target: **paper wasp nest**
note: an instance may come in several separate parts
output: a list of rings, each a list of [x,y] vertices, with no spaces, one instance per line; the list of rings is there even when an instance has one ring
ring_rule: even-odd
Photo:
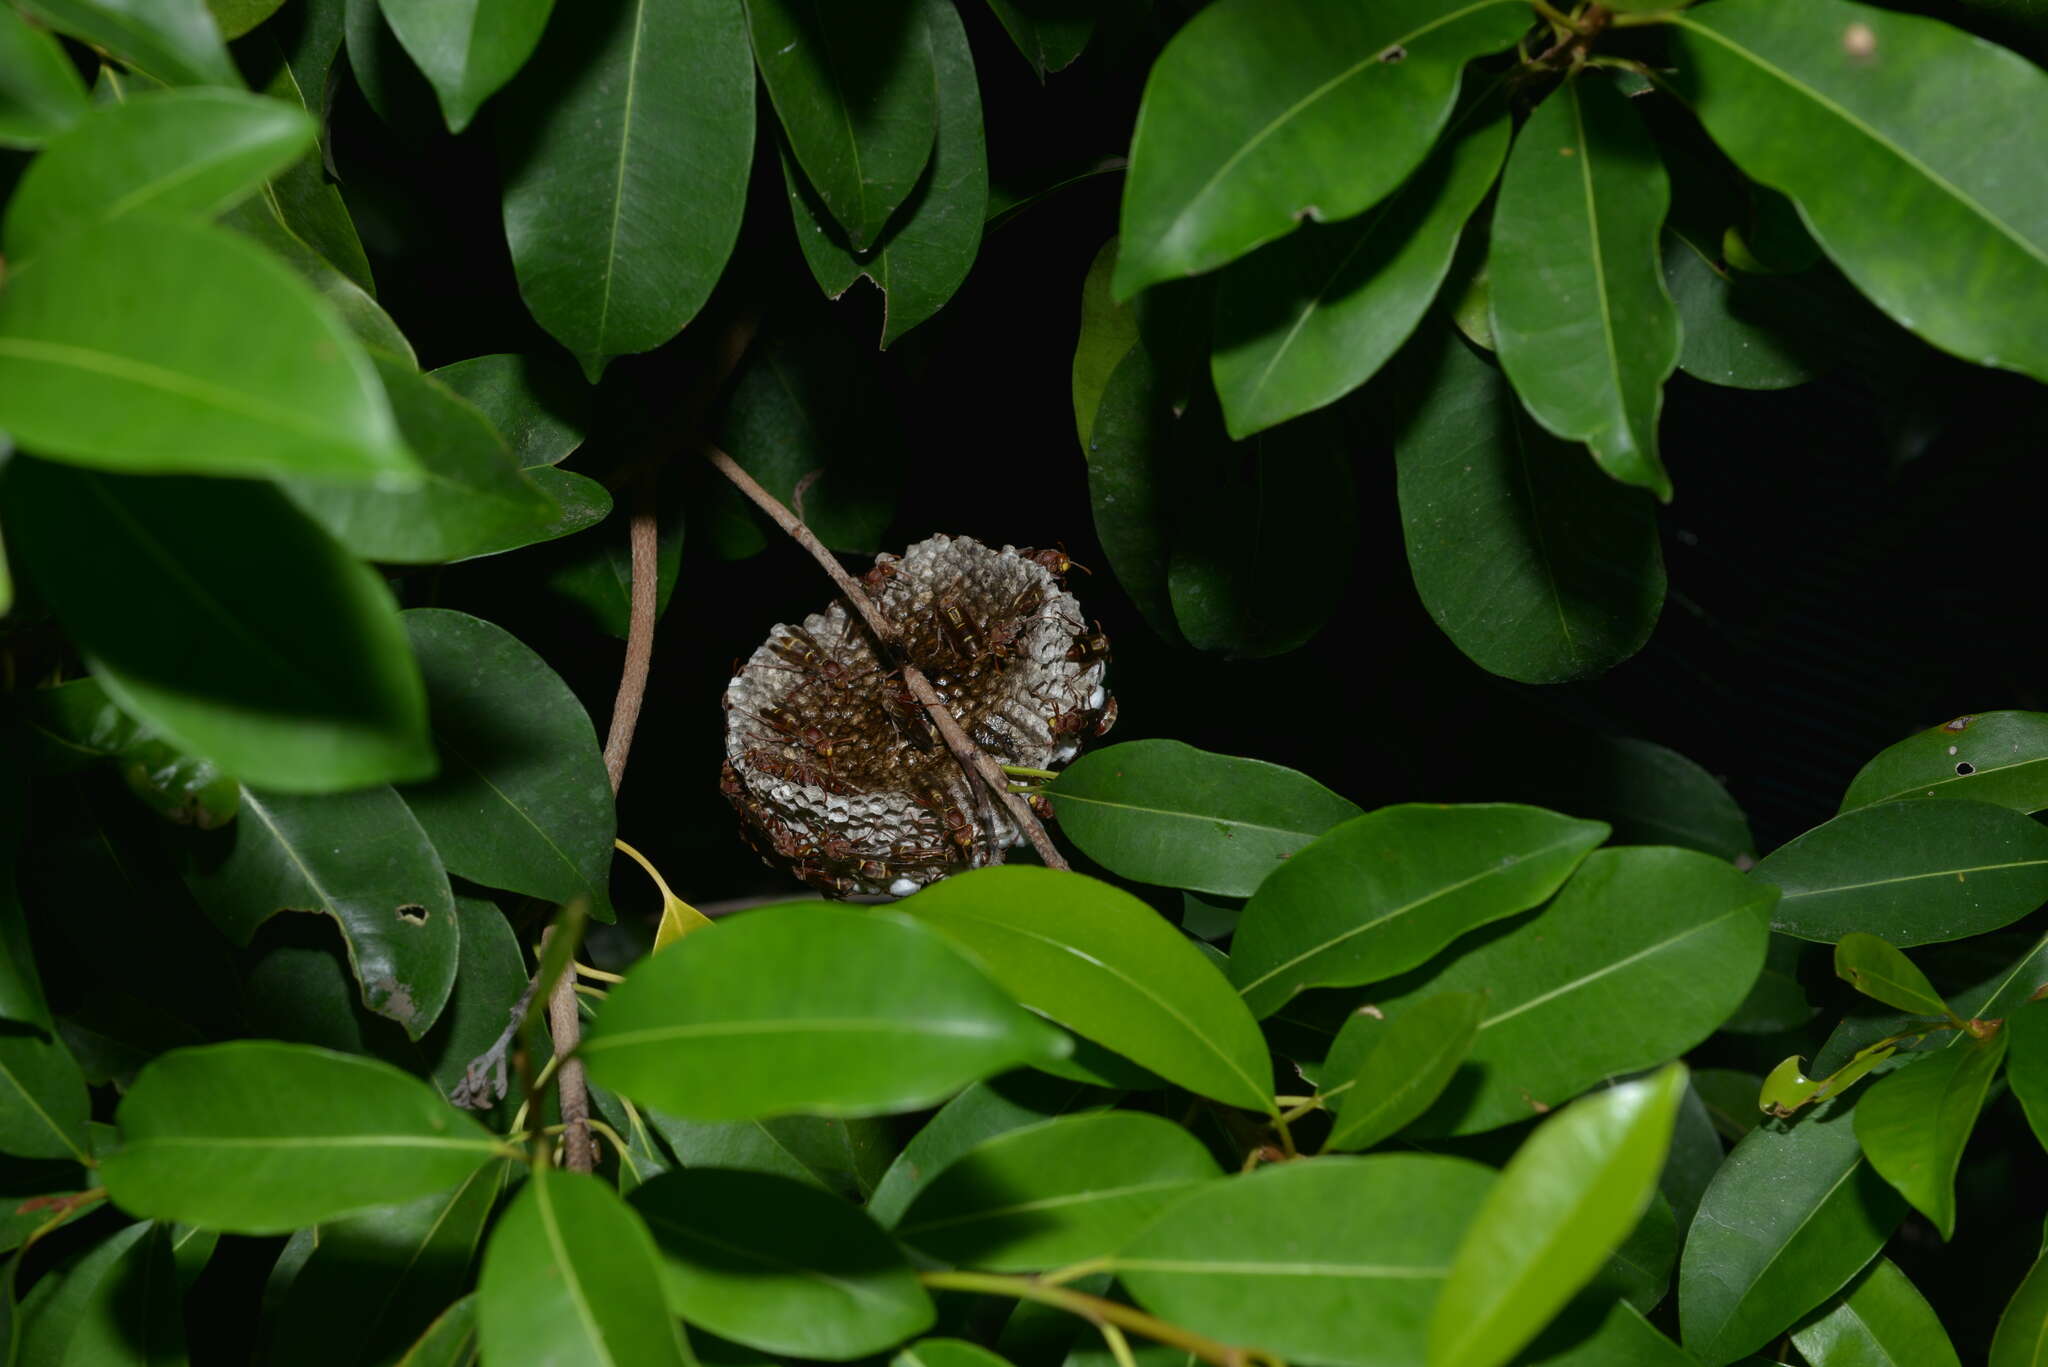
[[[996,863],[1021,836],[999,803],[979,800],[935,728],[859,620],[838,601],[794,627],[778,624],[729,685],[722,790],[739,814],[746,838],[765,859],[829,895],[905,894],[956,871]],[[1055,770],[1076,756],[1084,739],[1108,731],[1115,707],[1105,688],[1108,641],[1086,626],[1078,601],[1062,587],[1070,563],[1061,551],[987,547],[970,539],[936,536],[910,547],[902,558],[884,554],[861,580],[873,602],[902,631],[908,656],[923,672],[970,738],[999,763]]]

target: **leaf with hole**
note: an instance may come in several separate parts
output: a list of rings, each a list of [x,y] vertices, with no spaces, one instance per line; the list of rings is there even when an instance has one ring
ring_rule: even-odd
[[[1227,896],[1249,896],[1271,872],[1334,825],[1361,814],[1355,805],[1305,775],[1264,761],[1208,753],[1173,740],[1146,740],[1090,751],[1071,763],[1049,786],[1061,831],[1090,857],[1121,877]]]
[[[1782,889],[1772,926],[1785,933],[1809,940],[1836,940],[1855,931],[1876,934],[1900,948],[1978,935],[2010,924],[2048,900],[2048,829],[2010,809],[1972,800],[1908,799],[1848,811],[1781,846],[1757,865],[1752,876]]]
[[[1229,974],[1255,1015],[1268,1016],[1305,988],[1355,985],[1388,979],[1418,966],[1475,927],[1527,910],[1549,898],[1608,833],[1608,826],[1516,804],[1401,804],[1363,815],[1335,827],[1270,874],[1247,904],[1232,945]]]
[[[1966,798],[2029,813],[2048,809],[2048,713],[2004,711],[1962,716],[1894,744],[1867,763],[1851,783],[1841,805],[1842,813],[1903,798]]]
[[[248,1235],[280,1233],[445,1190],[504,1152],[504,1145],[422,1082],[380,1062],[302,1045],[252,1040],[173,1050],[144,1067],[117,1110],[122,1147],[102,1158],[99,1171],[113,1201],[129,1212]]]
[[[1065,1036],[1027,1013],[937,934],[898,913],[802,903],[745,912],[642,961],[609,993],[582,1045],[592,1078],[634,1099],[693,1120],[748,1119],[800,1111],[839,1116],[882,1114],[930,1106],[968,1082],[1066,1052]]]
[[[976,960],[1016,1000],[1096,1043],[1194,1092],[1247,1109],[1272,1112],[1270,1059],[1258,1028],[1219,970],[1169,924],[1131,894],[1078,874],[1015,866],[974,871],[944,879],[902,903],[905,912],[934,928]]]
[[[659,1244],[663,1283],[670,1310],[696,1326],[762,1351],[812,1359],[847,1360],[879,1352],[931,1327],[936,1311],[901,1249],[865,1214],[810,1186],[769,1175],[707,1170],[665,1174],[635,1189],[631,1202]]]
[[[1606,477],[1582,448],[1552,438],[1530,418],[1499,371],[1471,352],[1450,328],[1426,331],[1402,362],[1407,390],[1417,397],[1396,429],[1395,449],[1400,509],[1409,568],[1422,603],[1438,626],[1467,657],[1493,673],[1525,683],[1556,683],[1596,676],[1629,658],[1648,640],[1664,604],[1665,575],[1651,497]]]

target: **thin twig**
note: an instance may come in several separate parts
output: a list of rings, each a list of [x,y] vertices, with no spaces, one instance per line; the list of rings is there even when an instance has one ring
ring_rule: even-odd
[[[928,1271],[919,1273],[919,1280],[928,1288],[998,1296],[1040,1303],[1070,1312],[1098,1326],[1111,1325],[1182,1350],[1217,1367],[1279,1367],[1279,1358],[1264,1350],[1224,1344],[1120,1302],[1045,1284],[1035,1278],[963,1271]]]
[[[620,790],[649,675],[659,595],[658,528],[654,492],[654,472],[648,469],[633,482],[634,506],[630,522],[631,590],[627,646],[604,754],[605,763],[615,797]]]
[[[1010,792],[1000,766],[969,739],[921,671],[905,659],[901,669],[907,687],[927,711],[968,780],[971,791],[987,793],[1001,803],[1028,838],[1046,866],[1066,871],[1070,867],[1023,798]],[[843,598],[883,646],[902,657],[904,639],[894,623],[884,616],[836,558],[784,504],[749,475],[730,455],[707,442],[704,449],[712,464],[817,561],[838,588]]]

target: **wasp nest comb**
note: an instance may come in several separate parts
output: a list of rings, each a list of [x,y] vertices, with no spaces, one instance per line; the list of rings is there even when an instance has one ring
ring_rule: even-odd
[[[837,602],[795,626],[778,625],[733,679],[724,696],[728,724],[721,789],[739,814],[746,837],[762,857],[829,895],[904,894],[961,869],[997,863],[1021,835],[1001,806],[978,795],[892,662],[844,603]],[[924,673],[970,739],[1001,764],[1053,770],[1073,759],[1085,738],[1108,731],[1115,707],[1106,690],[1107,640],[1086,626],[1077,600],[1062,588],[1069,562],[1062,551],[987,547],[970,539],[935,535],[896,557],[883,554],[861,582],[881,613],[900,630],[907,659]]]

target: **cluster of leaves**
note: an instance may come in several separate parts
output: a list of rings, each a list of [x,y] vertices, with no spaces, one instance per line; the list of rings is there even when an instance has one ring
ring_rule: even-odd
[[[593,974],[571,963],[585,915],[610,923],[614,800],[590,718],[553,666],[499,625],[433,605],[412,567],[555,553],[550,583],[620,632],[625,571],[605,484],[560,464],[649,391],[610,386],[609,361],[664,346],[709,307],[741,241],[757,146],[774,152],[799,253],[828,297],[867,277],[885,296],[884,345],[935,316],[973,266],[990,207],[979,82],[959,10],[941,0],[863,6],[698,0],[551,7],[547,0],[23,0],[0,10],[0,143],[10,147],[0,324],[7,700],[0,778],[0,1314],[10,1363],[187,1361],[186,1296],[230,1260],[263,1260],[265,1355],[303,1363],[894,1361],[915,1367],[1286,1360],[1354,1367],[1735,1363],[1785,1342],[1813,1367],[1958,1360],[1948,1331],[1885,1248],[1911,1210],[1950,1237],[1962,1152],[2000,1086],[2048,1138],[2048,942],[2018,925],[2048,900],[2048,716],[1968,716],[1884,752],[1854,780],[1837,817],[1754,863],[1743,815],[1705,772],[1656,746],[1619,747],[1606,803],[1357,806],[1298,772],[1154,739],[1090,754],[1044,785],[1064,833],[1104,876],[1010,867],[953,877],[888,910],[783,904],[708,926],[669,894],[660,947]],[[1720,385],[1795,385],[1883,318],[1964,359],[2048,379],[2048,208],[2030,141],[2048,86],[2026,61],[1938,22],[1837,0],[1554,6],[1521,0],[1217,0],[1165,38],[1132,136],[1120,231],[1085,279],[1072,391],[1100,539],[1130,600],[1168,642],[1244,657],[1298,647],[1333,612],[1354,533],[1348,418],[1367,417],[1392,439],[1414,584],[1443,631],[1482,668],[1534,683],[1596,674],[1640,647],[1660,611],[1658,407],[1675,368]],[[348,81],[394,126],[486,127],[497,146],[504,236],[524,306],[571,358],[483,355],[426,371],[384,307],[325,152],[331,92]],[[720,438],[837,549],[874,549],[891,518],[886,412],[829,333],[770,326],[726,396]],[[565,973],[591,977],[582,1045],[606,1152],[597,1174],[561,1170],[537,1001]],[[1041,76],[1078,58],[1097,18],[1050,0],[990,0]],[[1993,1367],[2048,1361],[2048,1262],[2010,1270]],[[480,1117],[454,1107],[533,981],[541,990],[512,1022],[518,1092]],[[2001,959],[1996,972],[1943,991],[1902,950],[1965,943]],[[707,494],[691,512],[717,555],[760,550],[760,526]],[[1811,998],[1816,954],[1886,1012],[1828,1013]],[[1181,895],[1179,925],[1112,879]],[[1789,1042],[1801,1051],[1775,1070],[1719,1066]],[[658,564],[666,594],[680,554],[671,515]]]

